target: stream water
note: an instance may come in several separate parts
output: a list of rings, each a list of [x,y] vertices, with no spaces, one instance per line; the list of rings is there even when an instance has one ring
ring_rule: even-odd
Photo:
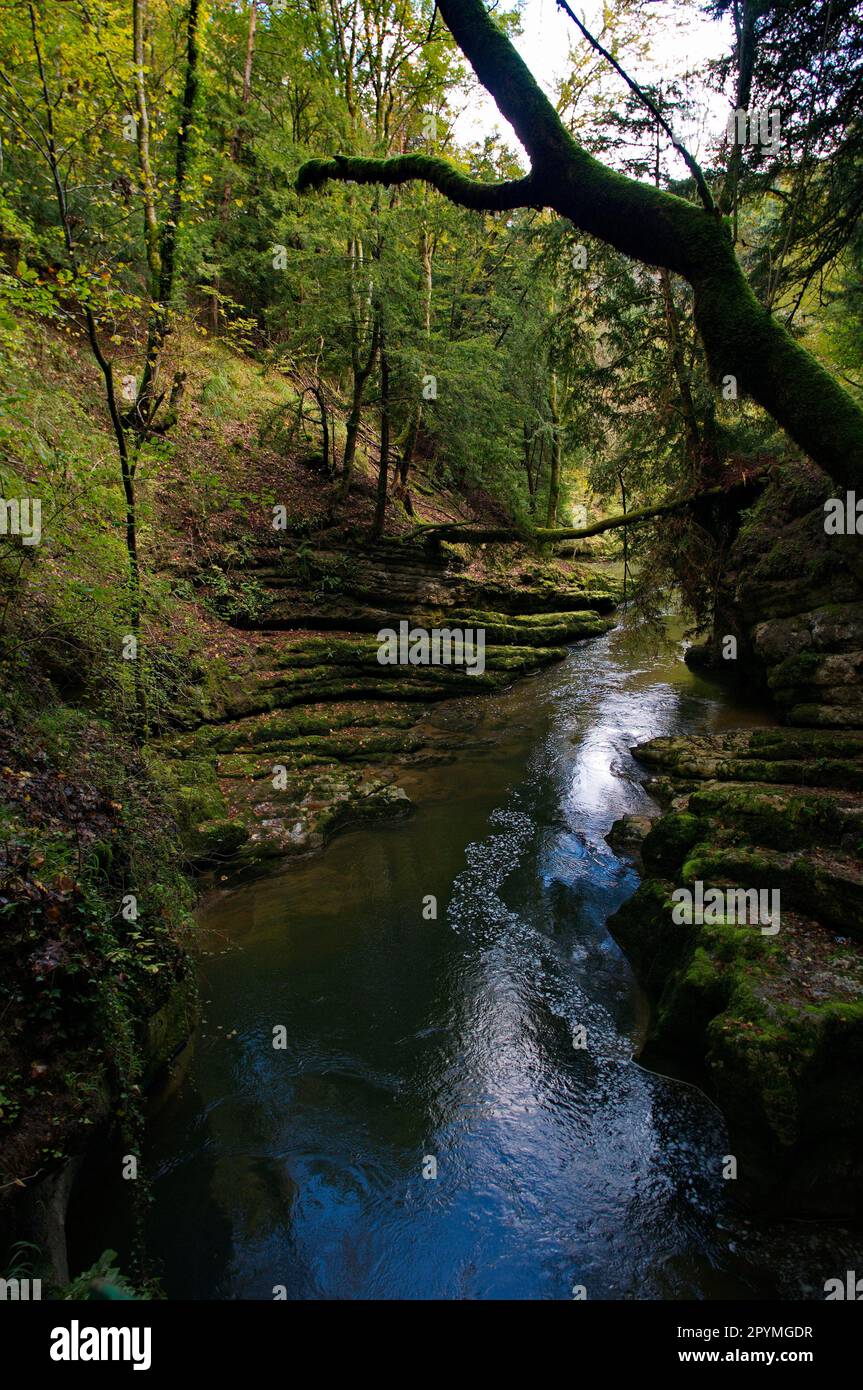
[[[697,1087],[647,1071],[631,1059],[645,1020],[645,1003],[604,921],[636,885],[635,871],[603,839],[616,817],[650,808],[629,746],[659,734],[765,722],[690,674],[678,657],[632,658],[616,633],[573,648],[564,662],[496,697],[441,705],[428,723],[430,744],[439,756],[401,778],[419,809],[407,822],[346,832],[320,854],[248,885],[212,895],[201,912],[203,1020],[185,1070],[152,1117],[146,1159],[155,1190],[150,1243],[169,1297],[180,1298],[339,1298],[571,1299],[580,1285],[589,1299],[775,1297],[780,1268],[806,1265],[807,1233],[769,1239],[729,1212],[721,1168],[728,1144],[720,1114]],[[107,1217],[88,1234],[94,1251],[122,1244]],[[428,894],[437,898],[437,920],[422,915]],[[272,1046],[278,1027],[287,1046]]]

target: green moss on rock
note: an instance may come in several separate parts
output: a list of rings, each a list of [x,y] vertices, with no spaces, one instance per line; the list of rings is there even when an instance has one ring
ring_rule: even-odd
[[[642,857],[645,865],[652,871],[667,875],[677,870],[683,862],[688,851],[705,833],[708,823],[704,818],[687,812],[670,811],[654,823],[642,846]]]
[[[194,866],[200,868],[211,868],[231,861],[247,840],[249,833],[247,827],[239,820],[220,819],[204,822],[198,825],[190,838],[189,849],[189,857]]]

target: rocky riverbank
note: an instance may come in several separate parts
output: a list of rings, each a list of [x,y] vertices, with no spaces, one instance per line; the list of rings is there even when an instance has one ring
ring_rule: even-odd
[[[649,772],[645,785],[665,809],[646,834],[646,823],[616,827],[617,842],[639,843],[644,875],[640,888],[609,923],[655,1006],[644,1057],[699,1078],[715,1097],[726,1116],[738,1169],[734,1191],[745,1201],[796,1215],[859,1216],[863,1213],[863,1121],[859,1102],[863,1041],[863,566],[858,538],[824,536],[824,477],[802,467],[776,476],[740,532],[724,578],[713,640],[689,655],[690,664],[758,687],[771,697],[786,727],[697,737],[658,739],[632,750]],[[774,936],[724,918],[711,923],[675,924],[671,893],[699,882],[710,887],[779,890],[782,924]]]

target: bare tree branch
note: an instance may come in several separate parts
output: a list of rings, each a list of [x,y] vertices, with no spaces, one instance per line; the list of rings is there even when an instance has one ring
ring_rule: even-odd
[[[566,13],[594,49],[598,53],[609,63],[653,116],[669,138],[673,146],[681,156],[694,179],[701,199],[706,211],[718,217],[718,212],[700,166],[679,139],[657,105],[635,80],[631,78],[617,61],[591,33],[573,11],[566,0],[556,0],[557,6]]]

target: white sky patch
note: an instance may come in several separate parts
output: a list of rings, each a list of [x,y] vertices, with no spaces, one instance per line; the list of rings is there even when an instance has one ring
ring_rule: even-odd
[[[614,55],[632,78],[643,85],[664,78],[679,77],[730,50],[733,40],[730,22],[709,21],[693,3],[687,12],[659,1],[649,8],[653,23],[650,30],[652,62],[640,58],[628,59],[626,52]],[[555,0],[526,0],[522,12],[522,33],[515,41],[516,48],[551,99],[556,100],[557,85],[569,72],[569,49],[586,49],[587,43],[567,15],[557,7]],[[699,116],[681,124],[678,132],[694,157],[707,163],[724,135],[729,108],[728,101],[693,78],[687,89]],[[479,141],[497,130],[512,149],[524,153],[511,127],[499,113],[491,97],[480,87],[468,100],[452,127],[459,145]],[[602,0],[590,0],[586,5],[576,2],[571,6],[597,38],[602,26]],[[605,88],[624,97],[627,90],[622,79],[608,66]],[[665,164],[674,177],[686,174],[684,164],[672,151]]]

